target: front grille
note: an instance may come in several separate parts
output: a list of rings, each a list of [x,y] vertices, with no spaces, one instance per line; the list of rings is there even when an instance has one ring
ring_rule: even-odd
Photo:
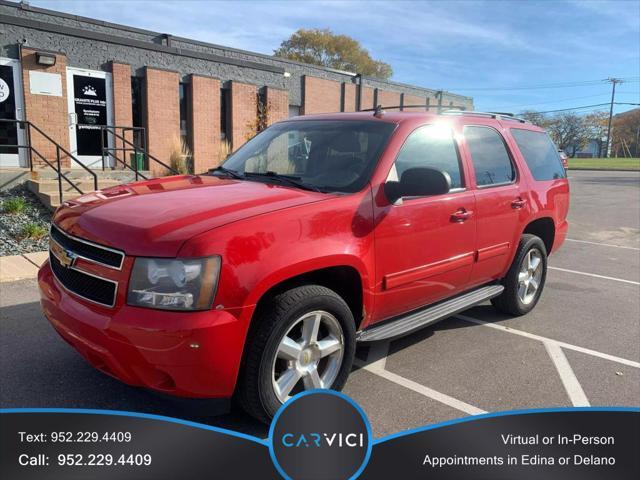
[[[121,269],[124,257],[124,253],[82,240],[70,236],[64,233],[54,225],[52,225],[51,232],[51,237],[61,246],[65,249],[72,251],[78,255],[89,260],[117,269]]]
[[[73,268],[64,267],[54,255],[49,254],[51,268],[57,280],[69,291],[89,301],[106,306],[111,307],[115,304],[115,299],[117,288],[117,283],[96,277]]]

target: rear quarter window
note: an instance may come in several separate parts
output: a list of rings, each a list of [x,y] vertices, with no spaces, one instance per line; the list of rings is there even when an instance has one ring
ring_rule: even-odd
[[[566,178],[566,173],[557,150],[555,146],[546,133],[521,129],[511,129],[511,133],[534,179],[540,181],[559,179]]]

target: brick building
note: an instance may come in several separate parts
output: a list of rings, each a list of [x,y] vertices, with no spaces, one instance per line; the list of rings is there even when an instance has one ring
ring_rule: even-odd
[[[134,145],[169,165],[171,153],[182,143],[187,145],[194,172],[201,172],[218,163],[228,150],[235,150],[255,133],[256,128],[300,114],[362,110],[381,104],[385,106],[454,106],[472,109],[474,103],[470,97],[367,77],[178,37],[0,0],[0,118],[29,120],[90,169],[101,166],[104,148],[124,148],[128,150],[112,150],[113,155],[129,163]],[[27,150],[1,146],[25,143],[26,132],[13,124],[0,122],[0,167],[28,167]],[[56,160],[56,146],[38,133],[31,135],[31,146],[42,156],[30,155],[35,168],[45,166],[44,159]],[[81,167],[62,150],[61,163],[66,168]],[[148,168],[157,175],[163,170],[159,163],[149,162]],[[106,155],[107,167],[122,168],[122,164]]]

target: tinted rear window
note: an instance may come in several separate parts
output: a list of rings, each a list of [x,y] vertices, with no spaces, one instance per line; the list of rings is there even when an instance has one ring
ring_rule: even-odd
[[[476,176],[476,184],[480,187],[486,187],[494,185],[501,185],[513,182],[517,176],[504,142],[500,133],[491,127],[479,126],[464,126],[464,133],[467,145],[469,149]]]
[[[560,157],[555,146],[546,133],[520,129],[511,129],[511,132],[525,161],[535,180],[541,181],[566,178],[566,173],[562,165]]]

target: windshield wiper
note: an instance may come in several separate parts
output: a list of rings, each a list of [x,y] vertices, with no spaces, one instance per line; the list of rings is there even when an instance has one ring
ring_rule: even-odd
[[[271,171],[265,172],[245,172],[245,177],[259,177],[273,179],[282,183],[285,183],[295,187],[316,192],[325,193],[325,191],[318,187],[314,185],[303,182],[299,176],[285,174],[281,174]]]
[[[238,172],[234,170],[228,169],[222,166],[220,166],[208,170],[208,173],[212,174],[218,172],[237,179],[245,179],[245,176]]]

